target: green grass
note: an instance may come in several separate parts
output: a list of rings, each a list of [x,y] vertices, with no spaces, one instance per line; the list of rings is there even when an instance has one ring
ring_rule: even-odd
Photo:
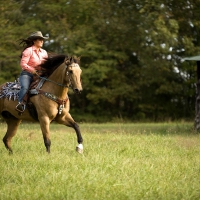
[[[131,200],[152,199],[171,200],[178,199],[190,200],[200,199],[200,135],[194,132],[192,123],[182,122],[178,123],[138,124],[79,124],[81,129],[84,140],[84,154],[82,155],[75,152],[75,148],[77,144],[74,130],[61,125],[51,124],[51,139],[52,143],[50,156],[46,153],[40,129],[38,124],[21,124],[17,135],[13,138],[12,143],[14,154],[9,156],[2,142],[0,145],[0,199],[5,200],[26,200],[59,200],[63,199],[72,200]],[[3,138],[6,128],[6,124],[0,123],[0,137]]]

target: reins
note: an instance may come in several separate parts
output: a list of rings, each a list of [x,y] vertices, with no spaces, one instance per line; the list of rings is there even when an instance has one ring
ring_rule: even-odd
[[[45,77],[39,76],[36,72],[36,74],[39,78],[49,82],[51,82],[57,85],[62,87],[66,87],[69,88],[69,86],[67,85],[61,84],[51,80]]]
[[[65,84],[58,83],[49,79],[45,77],[40,76],[37,72],[36,74],[39,78],[49,82],[51,82],[59,86],[69,88],[69,86],[67,85],[63,85]],[[70,79],[68,71],[66,72],[68,73],[66,73],[69,79],[69,85],[72,87],[71,79]]]

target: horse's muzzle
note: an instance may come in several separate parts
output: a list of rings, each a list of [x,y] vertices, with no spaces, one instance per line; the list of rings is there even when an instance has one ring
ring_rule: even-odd
[[[73,93],[80,94],[82,90],[80,90],[76,88],[77,89],[72,90],[75,92]]]

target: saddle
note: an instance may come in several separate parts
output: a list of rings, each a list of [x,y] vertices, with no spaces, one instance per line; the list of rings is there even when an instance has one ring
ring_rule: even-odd
[[[34,78],[29,88],[29,90],[27,94],[25,95],[23,100],[25,103],[28,110],[30,114],[33,118],[34,120],[38,121],[38,117],[37,112],[35,108],[35,107],[30,100],[29,100],[31,96],[38,94],[37,90],[40,89],[45,81],[45,79],[39,79],[39,77],[34,76]],[[4,87],[3,85],[1,92],[0,90],[0,98],[7,98],[10,102],[10,100],[17,101],[19,97],[19,92],[21,87],[20,85],[19,78],[13,82],[7,82]],[[22,113],[18,112],[19,115],[22,115]]]

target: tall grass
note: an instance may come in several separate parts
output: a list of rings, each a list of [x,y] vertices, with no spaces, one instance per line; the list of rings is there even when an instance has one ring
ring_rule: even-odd
[[[17,135],[13,138],[12,145],[14,154],[9,156],[2,142],[0,144],[0,155],[1,159],[0,172],[0,199],[5,200],[23,199],[24,200],[37,200],[41,199],[46,200],[60,200],[64,199],[71,200],[105,200],[109,199],[118,200],[124,200],[159,199],[167,200],[192,199],[190,200],[200,199],[200,136],[194,132],[192,123],[161,123],[159,124],[80,124],[84,141],[84,154],[82,155],[75,152],[75,148],[77,144],[74,130],[60,125],[54,124],[51,125],[51,141],[52,139],[51,153],[48,155],[45,151],[41,132],[38,124],[21,124]],[[5,124],[0,124],[0,138],[4,136],[6,129]]]

